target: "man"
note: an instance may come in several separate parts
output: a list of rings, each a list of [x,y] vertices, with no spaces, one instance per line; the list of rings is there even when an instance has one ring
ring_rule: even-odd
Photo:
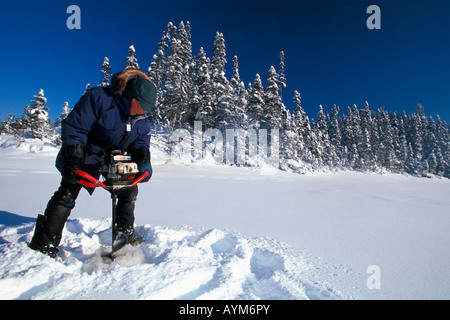
[[[83,170],[96,178],[100,176],[101,158],[110,155],[112,150],[122,150],[131,155],[132,161],[138,164],[139,175],[148,171],[149,175],[141,182],[146,182],[150,179],[152,172],[150,161],[150,125],[148,117],[154,111],[156,98],[156,88],[144,72],[134,69],[127,69],[113,76],[111,87],[98,87],[91,89],[82,96],[67,118],[62,121],[62,146],[56,160],[56,167],[61,172],[62,178],[60,186],[49,201],[43,215],[38,215],[34,234],[29,246],[33,250],[39,251],[52,257],[56,257],[64,226],[74,205],[82,186],[76,182],[82,178],[74,174],[74,170]],[[133,241],[135,236],[134,229],[134,209],[139,187],[135,187],[121,189],[117,195],[117,234],[126,235],[128,243]],[[93,189],[87,188],[89,193],[93,194]]]

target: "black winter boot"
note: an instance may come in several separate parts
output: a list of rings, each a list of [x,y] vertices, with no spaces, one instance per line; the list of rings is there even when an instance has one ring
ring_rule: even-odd
[[[29,246],[32,249],[43,253],[55,258],[58,252],[57,248],[61,240],[63,229],[72,209],[75,205],[75,201],[82,186],[75,184],[71,184],[62,179],[59,189],[54,194],[48,203],[44,215],[38,215],[34,234]]]
[[[43,215],[38,215],[35,228],[34,234],[32,239],[29,244],[29,248],[33,249],[33,250],[41,252],[48,255],[53,258],[56,258],[58,250],[54,245],[53,247],[52,241],[45,231],[45,223],[47,218]]]

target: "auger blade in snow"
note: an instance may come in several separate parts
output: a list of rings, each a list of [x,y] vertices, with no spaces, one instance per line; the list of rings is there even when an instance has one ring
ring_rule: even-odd
[[[110,253],[102,255],[102,258],[106,258],[109,259],[114,260],[116,256],[115,253],[121,249],[128,243],[127,240],[128,240],[127,235],[123,232],[118,231],[114,238],[114,240],[112,244],[112,250]]]
[[[114,261],[114,260],[116,257],[114,253],[112,251],[111,253],[103,254],[101,255],[103,256],[101,256],[103,260],[108,261]]]

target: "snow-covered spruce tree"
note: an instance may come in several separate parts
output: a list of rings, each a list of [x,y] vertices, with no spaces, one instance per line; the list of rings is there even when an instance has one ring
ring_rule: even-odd
[[[246,140],[247,136],[244,130],[248,129],[246,110],[246,106],[247,102],[246,98],[247,92],[243,83],[240,78],[237,55],[233,57],[233,71],[230,83],[231,98],[230,109],[231,117],[230,121],[226,126],[231,130],[227,130],[227,134],[225,137],[225,146],[227,154],[227,160],[228,160],[232,150],[234,153],[231,163],[235,163],[235,159],[240,164],[245,159],[244,152],[241,151],[246,148],[247,144]],[[234,146],[236,141],[236,147]]]
[[[102,78],[101,82],[99,86],[106,87],[110,85],[111,75],[112,75],[110,63],[109,65],[109,59],[106,57],[104,57],[104,59],[100,72],[102,74]]]
[[[132,44],[129,48],[128,55],[124,62],[126,62],[125,69],[131,69],[129,68],[135,69],[139,69],[139,65],[136,56],[136,51],[133,45]]]
[[[6,119],[1,122],[0,127],[0,134],[12,134],[13,132],[13,127],[12,127],[15,121],[15,118],[12,111]]]
[[[403,170],[404,159],[401,155],[401,141],[400,132],[403,130],[400,128],[401,122],[400,118],[396,112],[392,113],[394,114],[389,114],[390,118],[391,126],[392,130],[393,142],[394,156],[393,154],[394,162],[394,166],[392,167],[392,171],[398,172],[402,172]]]
[[[372,113],[369,107],[369,103],[366,101],[365,105],[365,109],[360,111],[361,129],[361,141],[358,143],[360,156],[360,165],[362,169],[367,170],[373,170],[375,167],[375,157],[373,151],[372,135],[371,134],[374,129],[374,124],[373,120]]]
[[[297,90],[294,93],[294,102],[296,105],[292,118],[292,123],[293,129],[296,133],[297,142],[296,145],[297,160],[306,163],[313,165],[317,165],[318,161],[317,160],[318,155],[317,148],[318,150],[316,135],[311,125],[309,118],[301,106],[301,97]]]
[[[299,159],[304,162],[309,164],[314,165],[317,163],[315,151],[316,150],[315,145],[316,145],[315,138],[315,134],[313,131],[312,124],[308,116],[305,116],[304,126],[303,133],[304,148],[299,150]]]
[[[285,70],[285,56],[284,51],[281,51],[280,53],[280,57],[279,74],[277,79],[277,83],[280,91],[280,96],[282,100],[282,91],[287,87],[286,83]]]
[[[26,112],[24,110],[22,117],[20,117],[16,118],[13,113],[14,112],[10,112],[9,116],[1,123],[0,128],[0,133],[4,133],[13,135],[14,139],[18,141],[23,141],[24,139],[25,134],[28,129],[27,126],[26,116]]]
[[[346,164],[349,169],[355,169],[358,165],[359,161],[359,156],[357,146],[357,139],[354,134],[355,130],[353,130],[353,126],[355,125],[356,121],[354,120],[354,116],[351,107],[348,107],[346,116],[345,121],[343,126],[345,127],[343,139],[345,141],[346,155]]]
[[[206,55],[203,47],[201,47],[195,61],[193,76],[194,85],[197,87],[198,97],[198,101],[194,101],[197,105],[195,106],[196,110],[195,120],[200,120],[205,128],[214,128],[214,122],[212,110],[211,81],[210,75],[211,73],[211,64],[210,60]]]
[[[334,167],[338,162],[334,146],[330,141],[327,124],[326,117],[324,113],[322,105],[319,105],[319,111],[317,117],[316,132],[318,147],[319,154],[321,159],[321,162],[325,165],[330,167]]]
[[[238,87],[241,80],[239,70],[238,56],[234,56],[233,59],[233,72],[230,83],[233,89],[237,88]]]
[[[295,134],[295,140],[293,141],[294,147],[294,160],[302,160],[302,154],[305,149],[305,144],[304,140],[306,124],[306,114],[304,110],[301,105],[301,96],[299,92],[295,89],[293,101],[296,106],[293,112],[292,117],[292,129]]]
[[[15,140],[20,141],[24,141],[24,139],[29,137],[29,124],[28,111],[29,105],[27,105],[24,109],[24,111],[21,117],[15,118],[14,121],[11,126],[13,135]]]
[[[62,109],[61,114],[55,121],[54,127],[60,127],[61,125],[61,121],[65,119],[69,114],[71,110],[69,106],[69,103],[66,101],[63,106]]]
[[[380,139],[377,122],[377,118],[375,113],[371,110],[370,110],[372,122],[372,125],[368,127],[370,131],[370,140],[372,148],[372,160],[373,158],[372,166],[374,170],[375,170],[380,167],[377,156],[377,147],[378,149],[380,143]],[[367,109],[370,109],[367,102]]]
[[[450,141],[449,128],[446,123],[442,121],[439,115],[437,115],[436,120],[436,140],[438,152],[436,156],[437,158],[437,162],[436,173],[441,176],[446,176],[444,177],[450,178]]]
[[[331,164],[335,167],[341,167],[342,163],[341,159],[342,155],[342,150],[341,143],[342,137],[340,128],[339,123],[339,107],[334,105],[330,113],[327,117],[327,122],[329,141],[332,146],[334,153],[330,154],[330,158],[329,160]]]
[[[84,93],[88,92],[91,88],[91,87],[90,83],[87,83],[85,87],[85,89]]]
[[[187,43],[185,39],[187,37],[184,24],[180,23],[178,30],[173,26],[169,57],[167,57],[165,79],[163,86],[163,93],[161,109],[161,114],[169,127],[171,133],[175,127],[182,126],[182,120],[190,103],[189,99],[192,82],[190,68],[191,61],[189,61],[189,56],[185,54],[189,50],[185,47]]]
[[[44,91],[45,90],[41,89],[38,94],[34,96],[36,100],[31,100],[32,104],[26,107],[26,111],[27,115],[26,118],[29,131],[29,136],[32,138],[36,138],[42,140],[47,137],[50,137],[52,134],[53,127],[52,127],[48,113],[49,108],[46,106],[47,100],[44,95]]]
[[[299,167],[298,163],[301,162],[300,153],[305,149],[303,138],[299,132],[298,121],[299,113],[300,111],[297,106],[292,115],[288,111],[288,116],[282,125],[282,128],[279,133],[280,137],[280,168],[283,169],[283,168],[296,171],[300,168]]]
[[[232,90],[232,106],[234,107],[233,114],[233,124],[234,128],[239,128],[248,129],[248,118],[246,113],[247,99],[247,91],[245,88],[245,84],[241,81],[239,73],[238,61],[238,57],[236,55],[233,59],[233,72],[230,83]]]
[[[69,106],[69,102],[68,104],[67,100],[63,106],[62,111],[60,116],[61,120],[64,120],[69,114],[71,110]]]
[[[183,21],[181,21],[178,30],[178,35],[180,42],[180,53],[182,61],[184,66],[189,66],[192,62],[192,54],[191,33],[191,29],[189,21],[187,21],[186,26]]]
[[[287,110],[281,99],[279,94],[278,79],[278,75],[274,67],[272,65],[269,71],[268,76],[266,84],[264,91],[264,101],[263,110],[264,116],[261,125],[269,128],[280,129],[282,128],[282,124],[286,122],[287,116]]]
[[[279,76],[272,65],[268,72],[268,76],[264,92],[264,113],[265,115],[261,124],[262,128],[270,129],[269,138],[272,142],[272,130],[279,130],[280,150],[280,158],[287,160],[292,159],[294,155],[292,148],[293,144],[292,141],[295,140],[294,134],[291,130],[291,116],[289,112],[286,108],[281,99],[280,93],[280,89],[278,85],[279,81]]]
[[[429,117],[428,123],[425,130],[424,139],[423,145],[424,145],[423,153],[424,155],[424,162],[426,163],[427,173],[432,174],[436,174],[438,153],[441,151],[438,148],[436,135],[437,133],[436,124],[432,117]]]
[[[377,154],[377,161],[380,166],[389,170],[395,169],[395,158],[394,141],[394,137],[389,115],[387,111],[383,108],[379,108],[377,114],[377,118],[379,139],[379,143],[376,154]]]
[[[265,97],[260,75],[256,74],[253,85],[249,85],[248,92],[248,101],[247,110],[249,121],[249,126],[259,130],[261,124],[264,120],[265,113],[264,112]]]
[[[198,89],[193,85],[192,68],[192,64],[186,64],[182,72],[181,93],[183,98],[181,107],[182,111],[179,126],[184,128],[193,127],[197,110],[196,109],[196,104],[191,101],[196,101],[199,97],[198,94]]]
[[[308,128],[310,129],[309,120],[301,105],[301,94],[295,89],[293,101],[296,107],[290,117],[288,125],[283,134],[286,136],[283,141],[286,145],[283,151],[284,165],[282,162],[281,167],[285,166],[296,171],[298,169],[298,163],[308,163],[311,159],[311,154],[309,149],[305,140]]]
[[[443,122],[441,120],[439,115],[436,116],[436,122],[431,116],[429,119],[425,134],[424,135],[424,157],[430,174],[435,174],[441,176],[449,177],[449,152],[449,135],[448,126]]]
[[[170,52],[169,50],[170,48],[169,44],[171,43],[172,35],[174,28],[173,23],[170,21],[162,35],[159,43],[158,44],[158,51],[153,57],[150,67],[148,69],[147,73],[150,78],[154,83],[157,89],[157,98],[156,102],[158,106],[155,113],[152,118],[153,123],[158,124],[162,124],[164,115],[164,85],[166,78],[166,69],[167,63],[166,59]]]
[[[309,150],[311,154],[311,158],[309,162],[312,166],[313,169],[319,169],[323,168],[322,148],[319,142],[318,134],[317,133],[318,131],[316,123],[313,118],[306,124],[310,124],[307,128],[308,136],[308,140],[306,141],[306,145]]]
[[[343,152],[343,159],[345,167],[350,169],[354,168],[355,164],[359,158],[358,155],[356,141],[354,134],[353,126],[355,122],[353,119],[353,114],[352,110],[349,105],[346,115],[343,115],[341,123],[342,142]]]
[[[201,97],[199,93],[199,89],[198,86],[194,83],[194,79],[193,75],[191,79],[192,83],[192,84],[189,90],[188,112],[186,113],[184,118],[183,121],[185,121],[185,125],[186,125],[190,128],[192,128],[194,123],[197,119],[198,111],[200,107]],[[195,70],[191,69],[191,73]]]
[[[193,78],[193,72],[194,66],[192,53],[191,34],[191,29],[189,21],[186,24],[181,21],[178,30],[181,47],[180,53],[182,58],[183,64],[182,78],[180,83],[181,87],[181,94],[183,99],[181,108],[184,108],[180,121],[180,126],[185,127],[193,127],[196,113],[196,105],[191,103],[192,99],[198,99],[198,90],[194,87]]]
[[[225,75],[225,66],[227,62],[226,60],[225,41],[222,33],[217,32],[215,38],[213,48],[213,55],[211,61],[212,72],[211,83],[211,95],[212,109],[214,117],[215,127],[218,128],[223,128],[232,126],[233,120],[232,105],[233,101],[232,96],[232,90],[228,80]]]
[[[354,156],[353,169],[361,169],[363,162],[360,155],[362,136],[361,123],[361,119],[359,110],[356,105],[357,104],[354,104],[351,112],[352,114],[351,120],[352,122],[351,126],[352,130],[352,136],[354,147]]]
[[[410,123],[410,141],[413,153],[413,157],[410,164],[412,171],[411,173],[414,175],[424,175],[423,150],[423,138],[424,134],[422,118],[424,117],[423,110],[419,105],[417,110],[412,116]]]
[[[169,43],[171,42],[172,34],[174,27],[172,22],[169,23],[164,31],[158,44],[158,48],[157,53],[153,55],[152,61],[150,66],[147,72],[150,78],[158,88],[162,87],[163,83],[164,83],[166,62],[166,58],[169,54]]]
[[[69,104],[66,100],[62,108],[61,115],[55,120],[54,127],[54,141],[57,147],[59,147],[62,145],[61,132],[61,122],[68,116],[70,112]]]
[[[396,153],[397,165],[399,171],[402,172],[408,172],[408,169],[406,167],[406,163],[408,156],[408,150],[407,131],[405,126],[404,117],[403,115],[397,115],[398,128],[397,145]]]
[[[171,41],[169,46],[170,50],[166,60],[164,83],[163,84],[163,93],[162,102],[159,108],[160,108],[161,115],[164,120],[164,124],[168,126],[170,132],[172,132],[176,123],[180,118],[178,108],[180,104],[180,93],[179,95],[181,75],[183,67],[180,55],[180,42],[177,33],[177,27],[173,25],[170,25],[171,29]]]

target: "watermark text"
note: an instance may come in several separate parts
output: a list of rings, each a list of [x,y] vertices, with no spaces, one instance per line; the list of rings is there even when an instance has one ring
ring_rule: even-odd
[[[371,5],[367,8],[366,12],[367,14],[371,14],[368,18],[366,22],[366,25],[369,30],[377,29],[381,29],[381,11],[379,6],[375,5]]]
[[[68,5],[66,12],[68,14],[72,14],[67,18],[66,22],[66,25],[69,30],[77,29],[81,29],[81,10],[79,6],[75,5],[70,5],[69,7]]]
[[[242,165],[251,161],[262,160],[268,164],[279,165],[279,152],[280,146],[278,129],[226,129],[222,130],[211,128],[204,131],[202,125],[202,121],[195,121],[193,135],[189,130],[180,128],[173,131],[171,138],[173,145],[172,152],[172,156],[192,158],[196,160],[200,160],[210,155],[219,163],[233,164]]]
[[[368,289],[371,290],[377,290],[381,289],[381,270],[379,266],[375,265],[370,265],[369,267],[368,265],[366,272],[370,275],[367,279],[366,284]]]

